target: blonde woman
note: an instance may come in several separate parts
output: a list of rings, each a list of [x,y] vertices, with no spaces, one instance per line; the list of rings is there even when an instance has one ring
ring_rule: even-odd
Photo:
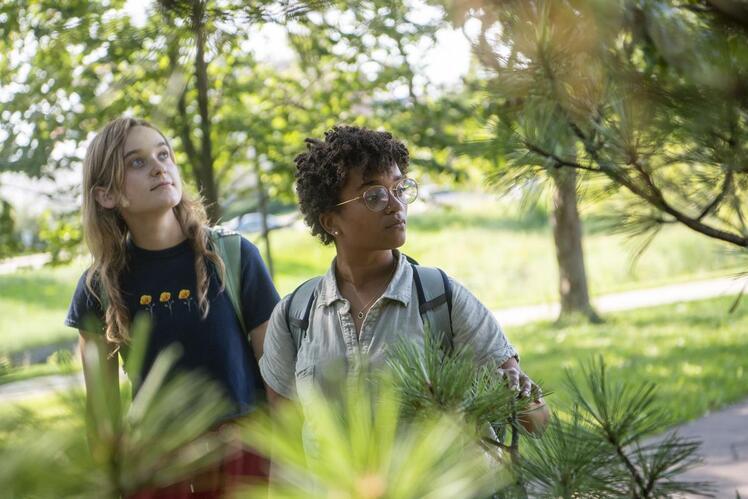
[[[166,137],[148,122],[132,118],[120,118],[109,123],[99,132],[88,147],[83,167],[83,229],[93,263],[80,279],[69,309],[66,324],[79,330],[82,353],[90,343],[95,345],[106,360],[110,391],[118,396],[118,351],[127,354],[130,326],[136,314],[149,314],[152,327],[140,378],[145,379],[158,353],[176,342],[183,351],[175,368],[205,372],[221,386],[234,409],[224,417],[228,420],[245,415],[257,402],[258,389],[263,386],[256,363],[261,356],[267,320],[279,298],[256,247],[245,239],[241,239],[240,301],[245,331],[224,287],[226,266],[210,245],[204,209],[201,204],[185,196],[173,151]],[[266,463],[253,454],[243,453],[221,466],[222,474],[234,469],[238,474],[264,476]],[[190,482],[161,491],[144,492],[137,497],[177,497],[190,495]],[[227,479],[211,480],[217,488],[200,497],[220,497]]]

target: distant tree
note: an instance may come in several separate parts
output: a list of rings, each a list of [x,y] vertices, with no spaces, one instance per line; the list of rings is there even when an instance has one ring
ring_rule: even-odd
[[[0,88],[4,100],[0,130],[0,163],[3,171],[22,171],[32,176],[51,176],[61,167],[69,168],[81,161],[83,152],[80,146],[108,120],[125,113],[144,116],[175,138],[180,150],[179,160],[205,200],[211,220],[216,223],[221,218],[220,187],[228,181],[235,164],[245,162],[252,138],[245,135],[247,119],[239,121],[227,111],[241,111],[239,104],[246,89],[225,84],[226,74],[251,75],[259,65],[244,45],[257,28],[266,23],[283,23],[324,2],[255,2],[250,5],[228,1],[188,0],[158,1],[147,14],[143,27],[133,24],[121,0],[105,5],[100,2],[83,1],[70,5],[47,5],[41,1],[1,3],[0,13],[7,21],[0,24],[0,50],[7,56],[0,59]]]
[[[20,249],[20,242],[16,233],[15,218],[13,208],[8,201],[0,200],[0,259],[12,255]]]

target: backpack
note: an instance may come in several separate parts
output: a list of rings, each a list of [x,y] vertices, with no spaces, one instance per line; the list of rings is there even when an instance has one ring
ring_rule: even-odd
[[[224,284],[225,290],[232,305],[244,333],[247,334],[245,322],[243,316],[241,302],[241,235],[237,232],[225,228],[221,226],[208,227],[208,234],[211,245],[223,262],[225,267],[225,275]]]
[[[445,352],[451,352],[453,335],[451,315],[452,301],[452,292],[451,285],[447,276],[441,269],[421,266],[414,260],[406,256],[413,271],[413,282],[416,288],[418,299],[419,309],[424,325],[428,325],[430,331],[441,336],[441,344]],[[318,276],[304,282],[293,291],[289,297],[285,312],[285,317],[287,326],[292,335],[297,353],[300,349],[302,340],[306,337],[311,309],[316,296],[316,289],[323,276]]]

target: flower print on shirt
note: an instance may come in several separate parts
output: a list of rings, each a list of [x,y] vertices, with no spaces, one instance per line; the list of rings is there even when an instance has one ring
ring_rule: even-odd
[[[192,297],[189,289],[181,289],[178,295],[178,299],[187,306],[188,311],[191,311],[191,306],[194,302],[194,298]]]
[[[163,305],[169,309],[171,315],[172,311],[172,307],[174,302],[171,298],[171,293],[167,291],[165,291],[160,294],[159,300]]]
[[[152,297],[153,296],[145,294],[140,296],[140,305],[144,306],[145,309],[148,310],[151,317],[153,316],[153,309],[155,305],[153,302]]]

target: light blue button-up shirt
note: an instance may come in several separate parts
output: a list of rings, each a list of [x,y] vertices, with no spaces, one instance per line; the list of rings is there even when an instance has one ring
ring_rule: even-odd
[[[364,318],[359,336],[352,316],[350,302],[340,294],[335,276],[335,261],[316,287],[316,295],[311,310],[307,332],[298,351],[285,318],[289,296],[285,297],[275,308],[271,316],[264,343],[264,353],[259,363],[263,378],[274,391],[287,398],[295,398],[298,387],[310,381],[319,380],[334,370],[350,374],[357,372],[364,358],[372,366],[384,365],[391,347],[405,339],[424,347],[424,324],[419,311],[417,292],[413,283],[412,268],[404,255],[394,252],[398,260],[396,270],[384,293],[373,304]],[[476,361],[481,364],[491,361],[501,364],[517,353],[505,336],[492,313],[462,285],[450,278],[452,289],[452,311],[453,343],[456,348],[467,347],[475,353]]]

